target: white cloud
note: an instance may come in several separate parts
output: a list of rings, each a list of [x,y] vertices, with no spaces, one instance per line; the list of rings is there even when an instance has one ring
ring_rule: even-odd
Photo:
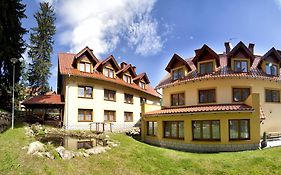
[[[98,0],[69,0],[65,1],[52,0],[56,2],[54,6],[59,17],[57,23],[63,28],[61,28],[64,32],[60,34],[60,40],[62,44],[69,45],[72,52],[77,52],[86,46],[88,46],[93,49],[95,54],[98,55],[112,52],[112,51],[118,47],[121,41],[125,41],[129,47],[134,49],[137,54],[146,55],[154,54],[162,50],[163,44],[162,38],[158,33],[158,22],[152,17],[151,13],[155,3],[155,0],[105,0],[102,1]]]

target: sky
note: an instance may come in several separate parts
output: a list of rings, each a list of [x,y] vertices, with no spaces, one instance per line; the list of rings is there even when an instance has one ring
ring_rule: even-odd
[[[46,0],[52,4],[55,10],[57,31],[54,37],[55,42],[54,46],[54,50],[51,57],[52,65],[49,83],[53,90],[56,90],[57,84],[57,71],[58,53],[65,52],[77,53],[87,46],[91,48],[98,59],[103,60],[112,54],[116,59],[118,63],[125,61],[137,67],[137,73],[147,72],[152,86],[156,86],[161,79],[168,73],[164,69],[175,52],[183,58],[188,58],[194,56],[194,51],[206,44],[218,53],[225,51],[224,42],[229,41],[234,45],[242,40],[247,46],[250,42],[255,44],[255,53],[263,55],[271,48],[274,47],[281,50],[281,0],[231,0],[233,1],[224,0],[124,0]],[[33,15],[39,8],[39,3],[45,0],[24,0],[21,2],[26,5],[26,12],[27,18],[21,21],[24,28],[29,29],[36,26],[36,22]],[[23,56],[26,61],[30,63],[30,59],[25,52]],[[27,43],[29,42],[29,33],[23,36]]]

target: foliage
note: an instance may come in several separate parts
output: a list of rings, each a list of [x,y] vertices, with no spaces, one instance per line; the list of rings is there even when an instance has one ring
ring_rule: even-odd
[[[1,0],[0,3],[0,63],[0,107],[7,109],[11,107],[12,89],[13,71],[13,65],[10,60],[12,58],[17,58],[18,60],[15,66],[15,83],[17,84],[20,79],[22,68],[22,59],[20,59],[22,54],[25,50],[25,44],[23,38],[23,36],[27,31],[22,27],[21,20],[26,17],[24,13],[25,13],[25,5],[21,4],[21,0]],[[19,93],[18,93],[17,88],[15,92],[15,97],[17,98]]]
[[[55,22],[55,15],[53,7],[47,2],[40,3],[40,7],[39,11],[35,13],[34,17],[37,23],[37,27],[31,28],[30,40],[30,44],[28,54],[32,61],[29,66],[29,74],[28,78],[29,84],[31,88],[31,94],[29,95],[34,95],[38,93],[43,93],[49,91],[49,87],[48,80],[51,74],[50,72],[51,64],[51,60],[50,56],[53,50],[53,46],[54,42],[53,35],[54,37],[56,31]]]
[[[223,153],[203,154],[183,152],[152,146],[138,141],[123,134],[112,134],[110,137],[121,142],[120,146],[110,150],[103,154],[88,157],[88,158],[81,157],[68,160],[57,159],[53,160],[27,155],[25,150],[21,150],[22,147],[27,145],[31,142],[24,134],[24,129],[19,125],[13,130],[8,130],[0,135],[0,174],[77,174],[162,174],[234,174],[232,175],[241,174],[281,174],[281,147],[260,150],[239,152]]]

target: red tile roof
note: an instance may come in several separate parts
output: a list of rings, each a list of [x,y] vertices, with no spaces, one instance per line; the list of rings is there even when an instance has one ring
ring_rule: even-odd
[[[81,77],[93,78],[94,79],[105,81],[113,83],[127,87],[137,90],[156,97],[161,98],[161,95],[149,85],[146,85],[146,89],[143,89],[137,85],[133,83],[131,84],[127,83],[118,77],[114,78],[116,79],[109,78],[105,76],[101,73],[97,71],[91,72],[93,73],[82,72],[77,69],[73,68],[72,64],[75,54],[69,53],[59,53],[58,57],[59,61],[59,73],[63,75],[71,75]]]
[[[192,113],[219,112],[228,112],[232,111],[241,112],[253,112],[254,110],[252,107],[244,104],[216,104],[214,105],[205,105],[189,106],[178,108],[170,108],[159,110],[148,112],[143,115],[146,116],[157,116],[166,115],[177,114]]]
[[[56,94],[53,94],[49,95],[41,95],[32,97],[29,99],[26,100],[21,104],[26,105],[63,105],[64,103],[63,97],[60,95]]]

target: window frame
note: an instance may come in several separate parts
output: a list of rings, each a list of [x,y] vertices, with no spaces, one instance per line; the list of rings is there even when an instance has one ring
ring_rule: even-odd
[[[273,76],[278,76],[279,74],[278,69],[279,71],[279,67],[278,64],[270,62],[266,62],[265,65],[265,71],[266,75]],[[271,64],[270,68],[269,66],[270,69],[270,73],[267,72],[267,66],[268,66]],[[273,72],[273,69],[271,68],[276,67],[276,74],[271,73]]]
[[[267,89],[266,87],[265,92],[265,102],[270,103],[280,103],[280,94],[280,90],[278,89]],[[273,99],[273,92],[278,92],[278,98],[279,100],[277,101],[273,101],[274,97]],[[269,102],[267,99],[267,92],[270,92],[270,96],[271,100]]]
[[[232,101],[235,102],[243,102],[250,96],[251,92],[251,88],[249,87],[232,87]],[[236,101],[235,100],[234,95],[235,93],[234,92],[235,90],[239,90],[240,91],[241,99],[242,100]],[[246,88],[249,92],[249,95],[243,100],[242,101],[243,92],[241,91],[245,90]]]
[[[115,72],[113,68],[108,67],[104,67],[103,69],[103,73],[106,77],[114,79],[115,77]],[[110,71],[112,71],[112,76],[114,77],[110,77]],[[105,70],[107,70],[107,75],[105,71]]]
[[[202,75],[210,74],[213,73],[214,69],[214,61],[208,61],[204,62],[199,62],[199,64],[200,72],[198,72]],[[206,68],[207,66],[205,65],[209,65],[210,63],[212,65],[211,72],[204,71],[206,72],[202,73],[202,71],[201,66],[205,66],[205,70],[207,70]]]
[[[221,129],[220,120],[192,120],[192,140],[195,141],[221,141]],[[209,122],[210,126],[210,139],[206,138],[203,138],[203,122]],[[212,127],[213,122],[219,122],[219,137],[218,139],[214,138],[213,137],[213,131],[212,129],[213,125]],[[199,139],[194,137],[194,128],[195,130],[194,126],[195,122],[199,122],[200,124],[200,137]]]
[[[172,79],[173,81],[181,79],[185,76],[184,73],[184,69],[185,68],[182,67],[172,70]],[[182,75],[180,76],[179,72],[182,72]],[[175,80],[175,75],[177,75],[176,78]]]
[[[139,87],[141,87],[143,89],[147,88],[146,87],[146,83],[142,81],[139,82]]]
[[[251,140],[251,134],[250,129],[251,131],[250,124],[250,119],[229,119],[228,122],[229,137],[229,141],[233,141],[246,140]],[[238,134],[238,138],[231,138],[230,131],[230,122],[233,121],[238,121],[238,132],[237,130]],[[244,120],[248,121],[248,127],[247,125],[248,129],[248,136],[250,137],[246,138],[241,138],[241,121],[242,121]]]
[[[91,63],[83,61],[80,61],[79,64],[79,71],[89,73],[91,73]],[[90,71],[88,71],[90,72],[86,71],[86,67],[87,63],[90,67]],[[83,64],[84,66],[84,70],[81,70],[81,69],[80,65]]]
[[[216,103],[217,100],[215,99],[217,99],[216,88],[212,88],[208,89],[199,89],[198,92],[198,103],[201,104]],[[200,96],[201,94],[202,93],[206,93],[207,91],[207,100],[203,101],[202,102]],[[209,95],[210,91],[214,91],[214,99],[213,101],[209,101]]]
[[[112,110],[104,110],[104,121],[105,123],[112,122],[116,122],[116,111]],[[113,113],[113,120],[110,120],[110,114]],[[107,116],[108,120],[105,120],[105,116],[107,112]]]
[[[127,83],[131,84],[132,83],[132,79],[131,75],[127,74],[124,74],[123,77],[123,81],[125,81]],[[128,81],[129,81],[129,82],[128,83]]]
[[[164,138],[173,139],[184,140],[185,134],[184,121],[163,121],[163,127],[164,125],[163,129],[164,133],[163,131],[163,136]],[[183,137],[179,137],[180,130],[179,129],[179,123],[182,122],[183,124]],[[176,123],[176,135],[174,138],[172,131],[172,123],[176,122],[174,123]],[[166,136],[165,129],[166,131],[166,125],[169,124],[170,124],[170,136]]]
[[[134,121],[133,118],[134,120],[133,116],[133,112],[125,111],[124,114],[124,122],[133,122]],[[131,118],[131,120],[128,120],[128,118]],[[129,114],[129,115],[128,116],[128,114]],[[131,115],[131,116],[130,117],[130,115]]]
[[[93,110],[91,109],[83,109],[79,108],[78,111],[78,122],[93,122]],[[91,120],[85,120],[86,118],[86,112],[90,112],[91,114]],[[82,111],[84,115],[84,120],[80,120],[79,117],[80,111]]]
[[[124,93],[124,103],[129,104],[134,104],[134,96],[131,94]],[[130,101],[126,100],[128,99],[129,96],[131,99]]]
[[[233,61],[233,71],[236,73],[245,73],[249,72],[249,61],[248,60],[240,59],[236,59],[234,60]],[[242,62],[246,62],[246,71],[243,71],[241,67],[242,67]],[[240,70],[236,70],[236,62],[239,62],[240,66]]]
[[[104,89],[104,100],[107,101],[111,101],[116,102],[116,91],[108,89]],[[109,95],[110,93],[114,94],[114,98],[112,99],[111,100]],[[106,96],[107,93],[107,98]]]
[[[171,101],[171,106],[183,106],[185,105],[185,92],[182,92],[178,93],[172,94],[170,95]],[[176,105],[177,104],[174,105],[173,100],[174,98],[173,97],[174,95],[178,97],[177,98],[178,104]],[[183,94],[183,98],[184,96],[183,100],[183,104],[181,103],[180,102],[180,95]]]
[[[147,126],[147,134],[145,135],[150,136],[157,136],[157,133],[158,125],[157,121],[148,121],[146,122]],[[149,128],[149,123],[152,123],[152,132],[150,135]],[[155,128],[155,122],[156,124],[156,131]]]
[[[78,89],[78,98],[84,98],[93,99],[93,87],[91,86],[80,86],[79,84]],[[91,97],[87,97],[86,94],[87,91],[86,90],[87,88],[91,88]],[[79,88],[83,88],[84,92],[84,96],[79,96]]]

